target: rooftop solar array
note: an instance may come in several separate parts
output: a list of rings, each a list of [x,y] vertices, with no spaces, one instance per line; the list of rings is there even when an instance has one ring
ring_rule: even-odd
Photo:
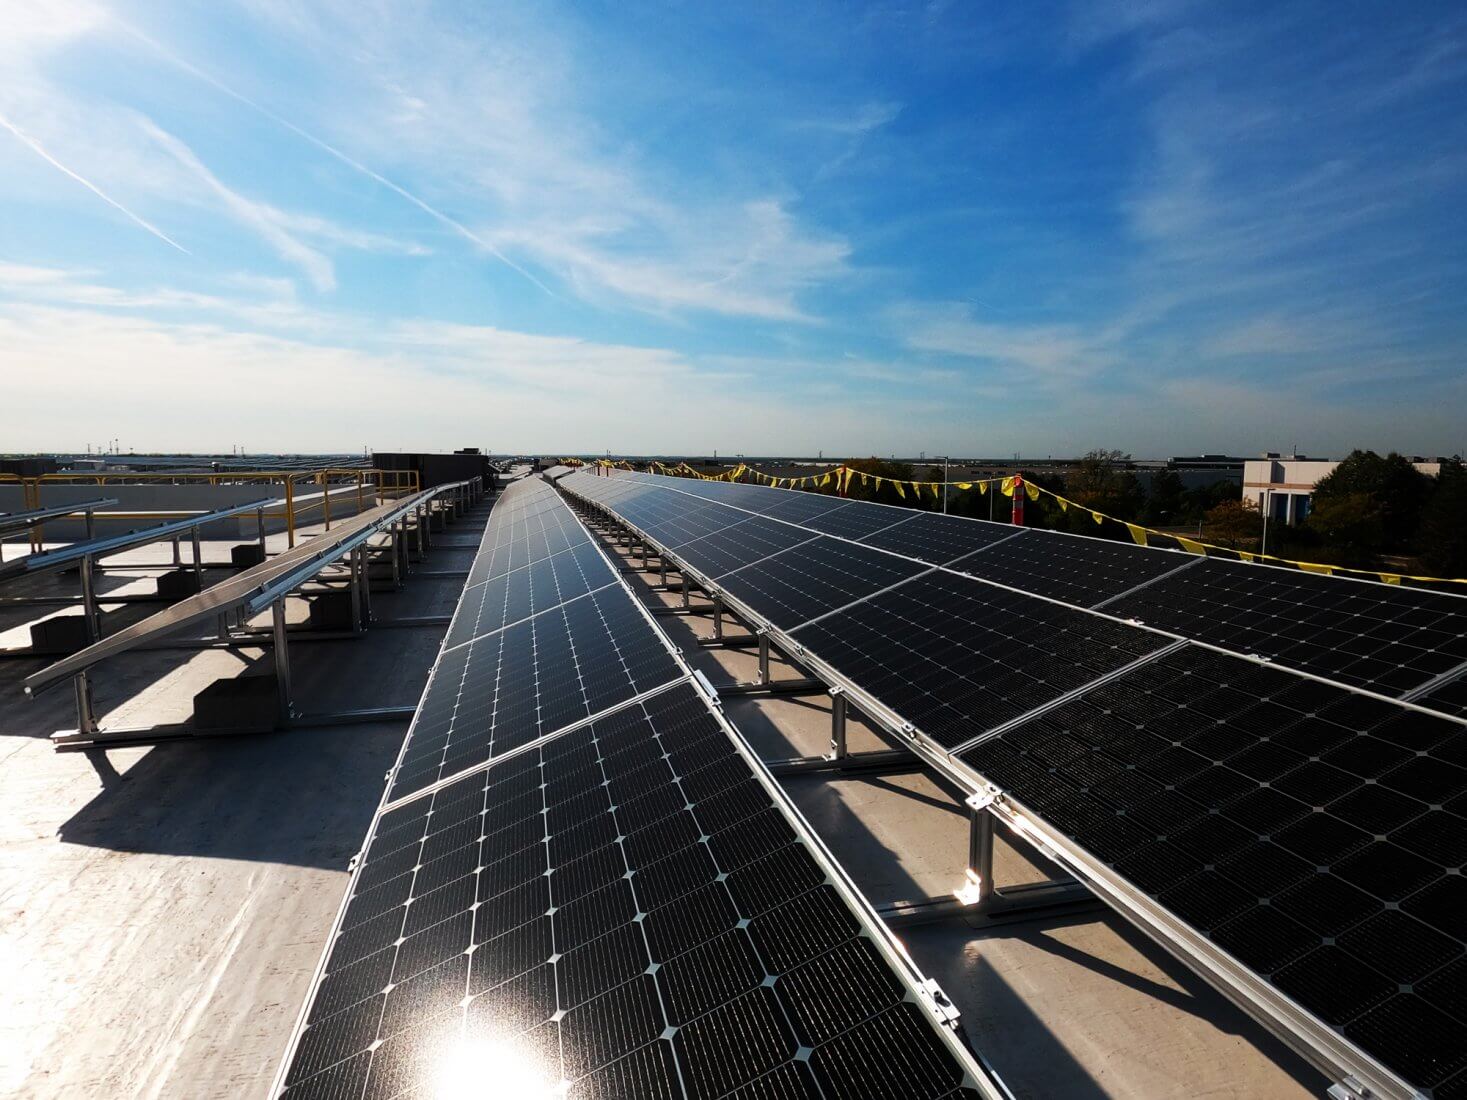
[[[922,980],[741,740],[716,711],[626,588],[615,579],[494,632],[444,648],[351,879],[345,903],[279,1080],[284,1096],[346,1098],[475,1094],[484,1087],[517,1097],[638,1098],[1005,1097],[922,994]],[[491,517],[480,557],[535,537],[517,530],[566,530],[578,520],[542,482],[508,488]],[[577,541],[540,561],[574,560],[583,577],[593,566]],[[469,588],[463,602],[484,627],[484,602]],[[533,580],[497,586],[502,592],[537,590]]]
[[[976,795],[1001,794],[1009,819],[1029,826],[1101,894],[1165,941],[1327,1066],[1358,1075],[1386,1095],[1467,1096],[1467,772],[1466,688],[1467,602],[1458,597],[1226,562],[920,512],[912,518],[858,537],[788,535],[785,550],[729,568],[744,553],[731,528],[703,539],[702,557],[725,571],[714,575],[675,549],[670,555],[753,623],[769,625],[781,646]],[[564,488],[619,515],[618,493],[661,494],[664,515],[722,489],[642,476],[626,491],[571,477]],[[792,526],[810,534],[863,504],[846,504]],[[884,555],[892,561],[879,575],[871,561]]]

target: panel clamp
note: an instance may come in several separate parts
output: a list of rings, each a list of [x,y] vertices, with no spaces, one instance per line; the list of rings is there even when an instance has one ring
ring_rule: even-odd
[[[941,1025],[955,1031],[959,1028],[960,1012],[934,979],[927,978],[916,988],[923,1003],[935,1020]]]
[[[692,674],[694,679],[711,699],[714,706],[722,708],[722,701],[717,690],[700,669],[693,669]]]
[[[1326,1095],[1333,1100],[1379,1100],[1378,1094],[1365,1085],[1352,1074],[1348,1074],[1339,1082],[1331,1085],[1326,1091]]]
[[[965,804],[971,809],[975,811],[985,810],[997,803],[1003,796],[1004,792],[995,785],[989,784],[983,790],[976,792],[965,799]]]

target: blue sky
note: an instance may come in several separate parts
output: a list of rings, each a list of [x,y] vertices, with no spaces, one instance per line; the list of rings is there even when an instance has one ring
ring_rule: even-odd
[[[0,450],[79,448],[114,437],[140,449],[337,449],[481,445],[494,450],[1045,455],[1113,446],[1144,455],[1290,448],[1335,455],[1357,445],[1431,454],[1467,450],[1467,11],[1459,4],[1097,2],[872,4],[530,3],[4,0],[0,15]]]

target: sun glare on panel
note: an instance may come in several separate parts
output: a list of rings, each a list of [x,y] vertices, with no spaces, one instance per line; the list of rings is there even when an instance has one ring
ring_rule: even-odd
[[[521,1100],[558,1100],[564,1090],[557,1071],[539,1062],[530,1048],[509,1041],[480,1039],[458,1043],[443,1057],[435,1077],[433,1100],[476,1100],[487,1097]]]

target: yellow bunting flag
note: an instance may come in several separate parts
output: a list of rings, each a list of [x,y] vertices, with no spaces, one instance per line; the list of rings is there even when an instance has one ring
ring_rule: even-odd
[[[895,488],[900,498],[905,499],[905,491],[902,482],[898,481],[891,481],[891,483]]]
[[[1330,565],[1314,563],[1305,563],[1301,562],[1297,563],[1300,568],[1306,571],[1328,575],[1332,575],[1334,571],[1334,567]]]
[[[1249,552],[1238,550],[1236,552],[1241,560],[1251,563],[1255,561],[1255,554]]]
[[[1199,542],[1178,536],[1176,536],[1177,541],[1184,550],[1190,553],[1203,556],[1206,556],[1206,551],[1204,546]]]
[[[1132,537],[1136,544],[1144,547],[1148,545],[1147,540],[1147,532],[1145,528],[1137,525],[1127,523],[1126,525]]]
[[[1091,511],[1092,518],[1097,525],[1103,524],[1105,517],[1101,512]]]
[[[1024,482],[1024,488],[1027,495],[1030,500],[1037,500],[1040,493],[1039,487],[1029,482]]]
[[[1400,585],[1401,581],[1401,576],[1392,574],[1383,573],[1379,575],[1382,582],[1389,584]]]
[[[1012,497],[1015,490],[1015,477],[1006,477],[1001,484],[1001,490],[1004,496]]]
[[[938,485],[935,481],[931,483],[928,483],[933,493],[934,499],[939,499],[941,494]]]
[[[1056,496],[1055,499],[1059,506],[1062,512],[1067,512],[1069,503],[1067,499],[1062,497]]]
[[[956,487],[960,490],[969,490],[973,487],[972,483],[966,482],[957,482]]]
[[[982,494],[986,494],[989,488],[990,484],[988,480],[984,480],[977,483],[981,495]]]

